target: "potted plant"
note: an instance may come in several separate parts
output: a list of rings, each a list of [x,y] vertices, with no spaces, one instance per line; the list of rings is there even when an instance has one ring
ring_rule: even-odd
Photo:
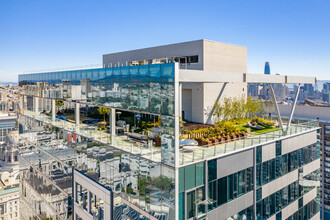
[[[220,143],[221,141],[221,143],[226,141],[226,139],[222,136],[220,136],[219,141]]]
[[[162,136],[158,135],[154,138],[156,146],[161,146],[161,137]]]
[[[203,146],[202,142],[202,138],[198,138],[194,139],[199,143],[197,144],[201,146],[202,144]]]
[[[218,143],[219,141],[218,136],[215,136],[213,140],[213,143]]]
[[[211,142],[208,138],[203,138],[202,141],[202,145],[211,145],[212,144],[212,140]]]

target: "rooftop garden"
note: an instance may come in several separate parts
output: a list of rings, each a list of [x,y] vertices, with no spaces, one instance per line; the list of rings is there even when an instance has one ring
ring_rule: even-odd
[[[249,97],[247,98],[243,97],[237,98],[225,98],[223,103],[215,102],[213,115],[218,120],[215,125],[211,125],[190,129],[189,126],[183,126],[180,139],[193,139],[197,141],[199,145],[211,145],[230,141],[242,138],[244,138],[250,134],[255,134],[264,133],[268,131],[276,130],[275,123],[261,117],[266,111],[270,111],[272,107],[272,103]]]

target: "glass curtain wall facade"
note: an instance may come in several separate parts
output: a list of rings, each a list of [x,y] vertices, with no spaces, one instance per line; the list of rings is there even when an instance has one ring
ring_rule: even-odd
[[[330,122],[320,122],[321,126],[322,126],[321,133],[320,137],[322,141],[322,151],[321,160],[321,179],[322,189],[321,193],[322,203],[322,219],[329,219],[330,217]]]
[[[67,214],[60,211],[58,206],[52,207],[51,199],[55,196],[61,197],[64,205],[75,201],[84,210],[86,200],[83,189],[77,194],[81,197],[71,200],[72,192],[63,193],[55,184],[61,186],[61,179],[58,175],[65,173],[71,179],[73,168],[83,173],[104,186],[113,192],[113,219],[121,219],[123,215],[133,219],[147,219],[128,206],[127,202],[159,219],[175,219],[175,206],[176,202],[175,189],[175,158],[176,132],[175,126],[178,126],[179,118],[175,108],[175,97],[177,93],[175,78],[176,63],[167,64],[159,64],[70,71],[19,75],[19,84],[23,89],[25,97],[23,101],[23,117],[32,118],[46,122],[42,124],[45,128],[49,126],[56,135],[57,141],[61,141],[71,151],[72,162],[65,171],[52,165],[49,155],[56,157],[60,151],[52,146],[48,146],[42,151],[32,146],[29,153],[22,156],[21,161],[24,184],[22,188],[23,195],[29,200],[29,193],[37,191],[40,196],[34,196],[39,199],[31,204],[39,204],[41,197],[49,198],[49,208],[52,217],[65,218]],[[151,146],[145,143],[141,144],[122,136],[117,135],[115,142],[105,131],[101,134],[108,139],[99,142],[86,134],[75,143],[68,144],[68,138],[77,132],[70,131],[64,126],[56,128],[50,117],[40,112],[44,110],[51,111],[51,99],[64,101],[64,106],[72,106],[65,103],[78,102],[83,109],[89,106],[102,106],[125,112],[134,112],[134,114],[153,115],[160,118],[160,146]],[[119,146],[119,144],[131,145],[133,143],[143,149],[143,154],[131,152]],[[47,197],[43,191],[46,187],[39,183],[46,183],[46,185],[53,185],[54,193]],[[93,208],[92,217],[102,216],[103,211],[101,205]],[[39,164],[43,164],[60,171],[51,174],[52,169],[41,168]],[[55,122],[70,123],[56,116]],[[65,161],[69,154],[64,153],[59,159]],[[39,106],[36,113],[32,115],[36,101]],[[51,179],[52,174],[59,178],[59,183]],[[43,175],[47,176],[46,180],[37,180],[36,176],[42,179]],[[40,208],[41,212],[47,213],[46,208]],[[101,199],[93,198],[94,204]],[[26,190],[25,184],[29,186],[31,190]],[[160,149],[160,157],[155,153]],[[72,189],[72,184],[67,187]],[[24,119],[25,123],[30,121]],[[43,103],[41,108],[41,98]]]
[[[19,75],[19,85],[23,87],[24,91],[27,96],[27,109],[31,109],[29,104],[30,96],[34,96],[49,99],[53,99],[77,102],[90,105],[103,106],[120,110],[126,110],[161,116],[162,140],[162,151],[161,162],[173,166],[175,157],[174,153],[175,107],[175,71],[175,63],[169,63],[165,64],[158,64],[97,69],[93,69],[70,71]]]

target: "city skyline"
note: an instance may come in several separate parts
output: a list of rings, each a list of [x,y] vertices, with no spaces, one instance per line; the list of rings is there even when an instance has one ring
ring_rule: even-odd
[[[326,58],[330,56],[328,38],[330,31],[329,16],[326,10],[330,3],[325,1],[312,2],[306,1],[272,1],[265,3],[237,1],[233,2],[206,2],[202,5],[191,2],[160,3],[141,2],[137,4],[100,1],[94,2],[81,1],[61,2],[56,3],[41,1],[30,2],[18,1],[0,1],[0,28],[4,30],[0,36],[0,74],[3,81],[17,81],[17,75],[29,71],[40,69],[50,69],[101,63],[100,55],[115,52],[193,40],[206,39],[246,46],[248,50],[248,64],[247,69],[249,73],[263,73],[264,63],[269,60],[273,72],[288,75],[313,75],[322,80],[328,79],[330,65]]]

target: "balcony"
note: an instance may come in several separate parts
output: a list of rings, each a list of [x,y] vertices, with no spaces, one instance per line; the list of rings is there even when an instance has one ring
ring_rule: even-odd
[[[24,110],[22,114],[31,118],[71,132],[104,144],[109,144],[113,146],[118,149],[137,155],[155,162],[161,162],[161,149],[150,142],[130,138],[127,134],[121,135],[111,135],[105,131],[101,131],[94,127],[85,124],[81,124],[78,126],[73,123],[59,119],[55,118],[54,122],[51,117],[47,115],[34,112],[28,110]]]
[[[217,144],[213,146],[200,146],[196,147],[190,152],[180,152],[180,165],[185,164],[213,157],[243,149],[249,147],[263,144],[283,137],[300,133],[319,127],[318,122],[316,121],[299,121],[295,124],[291,124],[291,126],[287,133],[285,133],[281,130],[274,130],[263,133],[252,134],[246,137],[238,138],[226,143]]]
[[[78,126],[73,123],[64,120],[56,119],[53,122],[51,117],[44,114],[40,114],[29,110],[24,110],[23,115],[66,130],[99,142],[105,144],[109,144],[118,149],[137,155],[155,162],[162,162],[161,148],[155,146],[154,142],[140,141],[132,138],[125,133],[124,135],[114,135],[113,137],[108,133],[104,131],[100,131],[93,127],[85,124],[81,124]],[[237,138],[225,143],[214,144],[213,146],[196,146],[188,151],[180,150],[179,159],[179,164],[182,165],[218,156],[253,146],[260,145],[270,141],[276,140],[276,139],[310,130],[318,127],[318,121],[298,121],[292,125],[286,134],[282,130],[278,129],[271,130],[263,133],[261,132],[250,135],[246,137]]]

